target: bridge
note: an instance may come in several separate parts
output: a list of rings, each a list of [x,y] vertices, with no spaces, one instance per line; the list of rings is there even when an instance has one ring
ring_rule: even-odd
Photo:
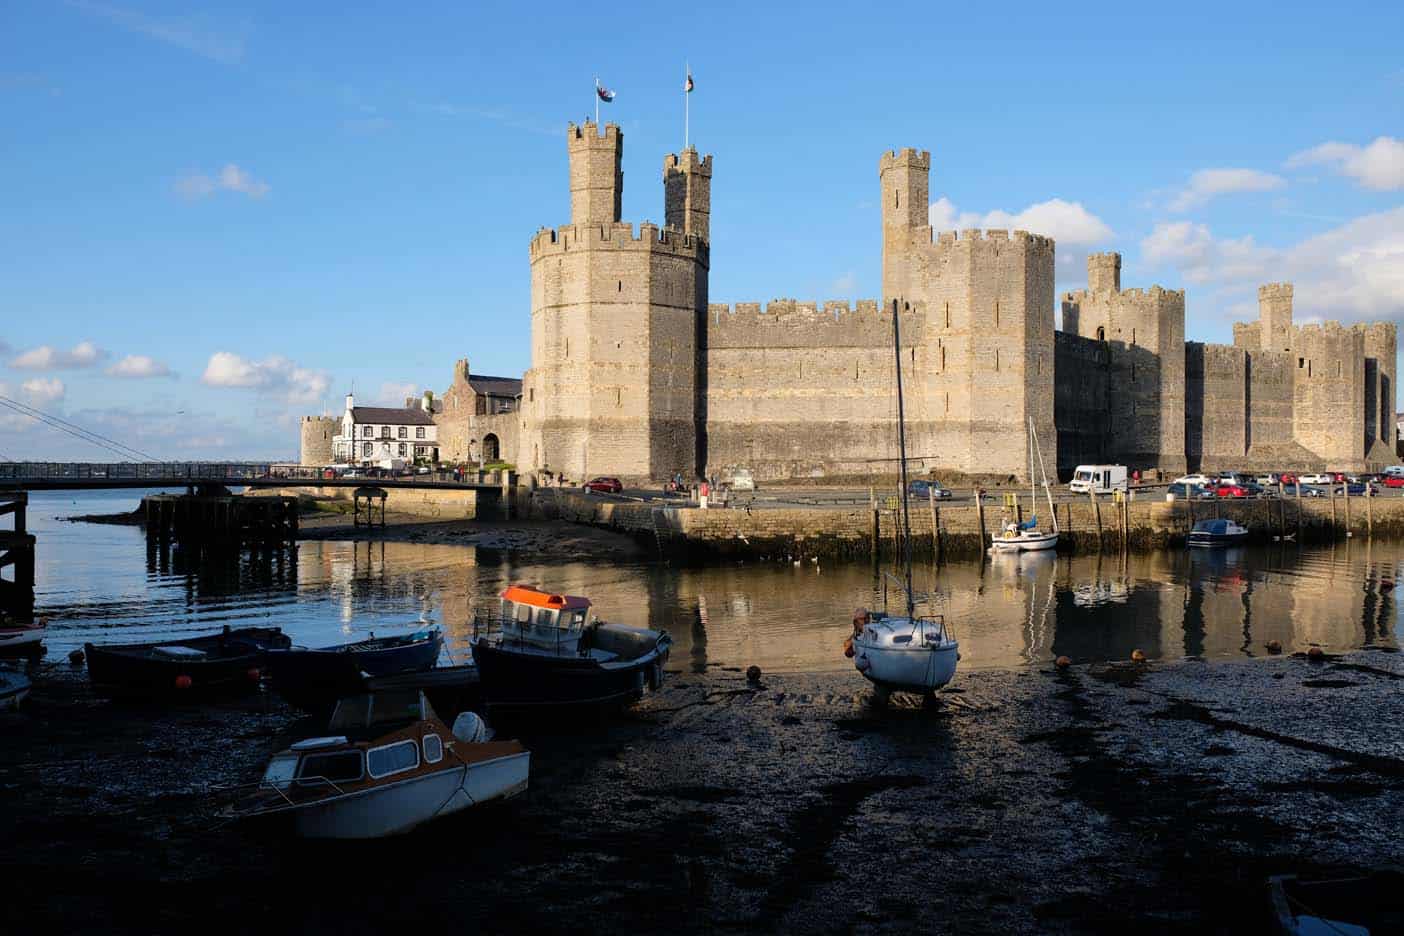
[[[218,485],[230,487],[362,487],[474,490],[501,490],[502,473],[497,471],[477,471],[459,481],[449,472],[395,476],[347,476],[327,478],[321,468],[254,462],[135,462],[98,463],[0,462],[0,491],[92,490],[103,489],[148,489]]]

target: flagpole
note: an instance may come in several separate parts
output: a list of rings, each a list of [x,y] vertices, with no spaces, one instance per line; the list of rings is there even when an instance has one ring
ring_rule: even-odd
[[[595,123],[598,128],[599,122],[599,104],[600,100],[599,89],[599,83],[598,76],[595,76],[595,93],[594,97],[595,111]]]
[[[687,88],[687,81],[690,77],[690,64],[685,59],[685,79],[684,88],[685,110],[685,138],[684,151],[688,148],[689,143],[690,125],[690,94]]]

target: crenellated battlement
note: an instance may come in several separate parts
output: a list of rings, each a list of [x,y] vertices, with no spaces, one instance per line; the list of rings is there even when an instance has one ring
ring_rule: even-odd
[[[1275,282],[1260,285],[1258,291],[1259,301],[1270,299],[1282,299],[1291,300],[1293,296],[1293,283]]]
[[[990,244],[1012,244],[1027,249],[1053,251],[1055,247],[1054,238],[1035,234],[1022,230],[1009,231],[1005,229],[968,229],[958,232],[929,229],[931,233],[930,246],[937,248],[954,248]]]
[[[541,228],[529,243],[529,258],[534,262],[539,258],[585,250],[635,250],[666,253],[705,260],[709,252],[706,242],[695,236],[649,222],[640,223],[637,228],[629,222],[583,225],[565,225],[558,228]]]
[[[571,146],[581,144],[588,145],[590,140],[596,140],[603,144],[607,142],[611,144],[618,141],[621,132],[619,126],[613,123],[606,123],[602,129],[593,121],[586,119],[580,126],[572,122],[567,125],[568,141]]]
[[[1149,299],[1155,302],[1169,301],[1177,301],[1183,305],[1186,290],[1180,289],[1168,289],[1158,285],[1153,285],[1148,288],[1137,287],[1120,290],[1113,295],[1130,300],[1138,300]],[[1092,294],[1089,290],[1081,289],[1064,293],[1062,298],[1064,302],[1080,303],[1086,301]]]
[[[890,348],[892,340],[892,319],[886,305],[875,300],[809,302],[779,297],[764,305],[757,302],[738,302],[733,305],[709,304],[707,312],[708,348]],[[924,310],[903,303],[901,329],[904,347],[920,344],[924,332]]]
[[[929,171],[931,163],[931,156],[929,151],[907,147],[899,150],[889,150],[881,156],[879,165],[880,175],[893,168],[901,167]]]
[[[691,172],[699,172],[708,176],[712,175],[713,155],[708,153],[705,157],[700,157],[697,150],[692,147],[688,147],[679,154],[666,154],[664,158],[664,168],[665,174],[670,170],[679,170]]]

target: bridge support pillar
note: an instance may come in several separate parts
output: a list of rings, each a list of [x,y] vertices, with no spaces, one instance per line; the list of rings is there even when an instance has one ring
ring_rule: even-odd
[[[12,517],[12,530],[0,530],[0,610],[6,616],[25,623],[32,622],[35,602],[35,537],[26,530],[27,493],[0,494],[0,519]],[[6,573],[11,570],[11,576],[7,578]]]

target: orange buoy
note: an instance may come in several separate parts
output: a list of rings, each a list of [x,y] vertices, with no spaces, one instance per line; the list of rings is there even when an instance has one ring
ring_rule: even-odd
[[[1309,648],[1307,652],[1308,659],[1318,661],[1323,659],[1325,655],[1321,647],[1314,645]]]
[[[1143,651],[1139,649],[1134,649],[1131,654],[1131,659],[1133,662],[1140,663],[1146,662],[1147,658]]]
[[[1269,653],[1278,654],[1282,652],[1282,646],[1280,642],[1276,640],[1269,640],[1265,646]]]
[[[246,675],[250,682],[258,682],[261,676],[260,670],[256,667],[252,667],[247,670]]]
[[[186,690],[191,688],[193,684],[192,678],[184,674],[182,674],[177,676],[174,682],[175,688],[181,690]]]
[[[1055,665],[1061,669],[1070,666],[1072,662],[1068,656],[1064,655],[1061,655],[1056,658]]]

